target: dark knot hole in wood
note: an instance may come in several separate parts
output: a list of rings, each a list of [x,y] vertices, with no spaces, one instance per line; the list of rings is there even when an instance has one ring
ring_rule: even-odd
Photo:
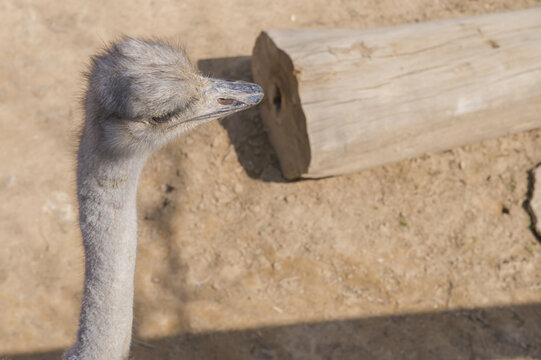
[[[275,94],[273,98],[273,103],[275,107],[277,112],[280,112],[282,103],[282,98],[280,89],[276,84],[275,87]]]

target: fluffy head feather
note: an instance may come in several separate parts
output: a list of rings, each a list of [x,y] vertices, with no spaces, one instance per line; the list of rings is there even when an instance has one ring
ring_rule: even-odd
[[[114,44],[99,55],[94,57],[88,77],[88,85],[85,99],[86,123],[96,131],[107,151],[118,152],[151,150],[164,144],[171,138],[195,125],[185,122],[198,113],[198,108],[204,103],[206,90],[210,85],[209,81],[197,71],[183,51],[157,41],[148,41],[131,38],[126,38]]]

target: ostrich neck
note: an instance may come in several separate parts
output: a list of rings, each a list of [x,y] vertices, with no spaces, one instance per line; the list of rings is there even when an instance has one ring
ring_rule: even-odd
[[[135,264],[137,241],[136,196],[138,180],[147,156],[126,155],[122,156],[112,156],[102,152],[99,138],[92,133],[92,129],[85,127],[81,140],[78,156],[77,179],[79,210],[79,218],[85,254],[85,275],[83,301],[80,317],[80,325],[76,344],[67,352],[66,359],[109,359],[114,360],[127,359],[131,340]]]

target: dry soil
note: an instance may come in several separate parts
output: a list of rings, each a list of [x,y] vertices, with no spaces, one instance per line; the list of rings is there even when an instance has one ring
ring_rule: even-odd
[[[541,359],[541,246],[530,230],[530,219],[523,207],[528,187],[528,170],[541,161],[541,130],[514,135],[349,175],[316,181],[284,182],[256,109],[207,126],[157,152],[147,164],[139,188],[138,210],[140,231],[136,281],[133,359]],[[227,78],[251,79],[249,54],[260,30],[271,28],[364,28],[504,11],[541,5],[536,0],[348,0],[276,1],[235,0],[163,1],[149,0],[93,1],[1,0],[0,13],[0,359],[57,359],[74,340],[82,291],[83,255],[77,220],[74,177],[74,150],[82,116],[79,100],[89,56],[120,35],[155,36],[182,42],[203,72]]]

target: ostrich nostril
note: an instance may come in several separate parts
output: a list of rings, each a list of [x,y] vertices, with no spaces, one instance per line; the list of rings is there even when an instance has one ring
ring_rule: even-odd
[[[224,105],[230,105],[235,101],[232,99],[222,98],[218,98],[217,100],[219,104]]]
[[[218,98],[217,100],[219,104],[224,105],[231,105],[236,106],[234,105],[239,105],[242,104],[238,101],[233,99],[223,98]]]

